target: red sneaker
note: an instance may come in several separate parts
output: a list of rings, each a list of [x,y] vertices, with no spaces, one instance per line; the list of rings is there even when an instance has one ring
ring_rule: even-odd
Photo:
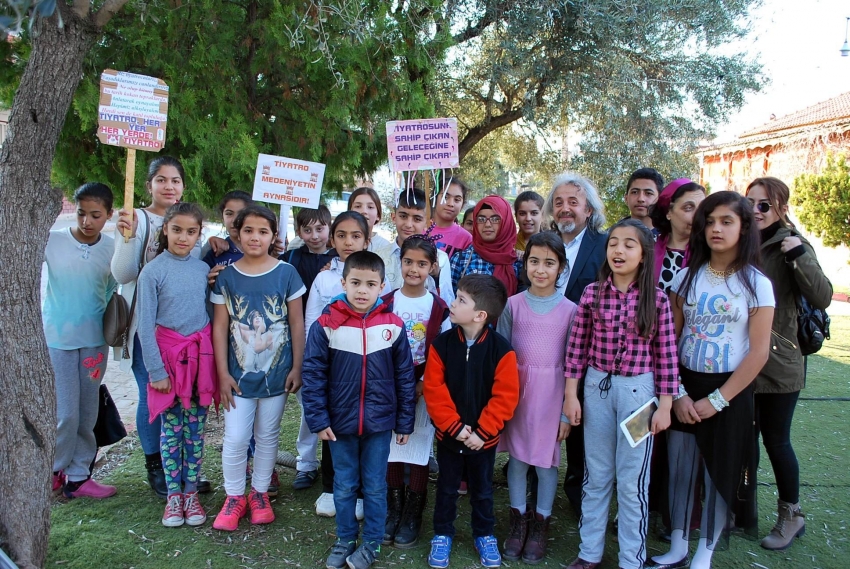
[[[275,520],[275,516],[269,500],[268,493],[260,493],[252,488],[248,498],[251,515],[251,524],[267,524],[271,523]]]
[[[235,531],[238,527],[239,520],[247,514],[248,508],[247,499],[243,496],[231,496],[227,496],[224,504],[221,510],[218,514],[213,524],[214,529],[225,531]]]
[[[268,488],[267,493],[270,497],[274,497],[278,496],[280,483],[278,473],[276,469],[273,469],[272,476]]]
[[[64,495],[68,498],[75,498],[86,497],[94,499],[102,499],[110,497],[116,494],[117,490],[115,486],[106,485],[98,482],[90,478],[73,491],[69,491],[67,484],[64,490]]]
[[[56,493],[62,490],[65,483],[65,478],[64,471],[60,471],[53,474],[52,481],[52,492]]]
[[[167,501],[162,519],[162,524],[166,527],[178,527],[184,524],[183,505],[183,495],[178,493],[169,495]]]
[[[206,522],[207,517],[204,510],[199,501],[197,492],[184,494],[184,502],[183,507],[185,523],[190,526],[198,526]]]

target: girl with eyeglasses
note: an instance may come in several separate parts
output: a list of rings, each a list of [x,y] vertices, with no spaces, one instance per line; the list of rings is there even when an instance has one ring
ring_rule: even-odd
[[[775,473],[778,495],[778,518],[775,526],[761,542],[762,547],[772,550],[782,550],[790,546],[796,536],[802,535],[805,529],[805,517],[799,505],[799,466],[790,438],[791,423],[800,391],[805,386],[805,361],[797,341],[797,297],[802,294],[813,307],[824,309],[830,305],[833,289],[818,262],[813,248],[800,234],[788,218],[789,187],[775,177],[762,177],[751,181],[745,194],[753,209],[756,226],[760,231],[762,270],[773,283],[776,305],[770,338],[771,348],[768,362],[756,378],[755,401],[755,423]]]
[[[451,260],[453,288],[456,292],[457,284],[462,277],[468,274],[485,274],[494,276],[505,285],[509,295],[517,294],[518,290],[519,276],[522,269],[522,262],[517,256],[514,248],[516,240],[516,227],[511,206],[505,199],[495,195],[491,195],[484,198],[475,206],[472,216],[474,222],[472,246],[453,254]]]

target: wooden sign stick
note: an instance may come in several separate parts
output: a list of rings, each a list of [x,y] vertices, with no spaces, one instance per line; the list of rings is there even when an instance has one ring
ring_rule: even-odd
[[[431,208],[430,187],[430,180],[428,175],[424,173],[424,190],[426,202],[426,218],[429,224],[431,220],[432,214]]]
[[[129,229],[125,230],[124,238],[126,244],[132,235],[132,231],[134,214],[134,184],[135,172],[136,152],[136,148],[127,148],[127,155],[125,177],[124,200],[124,210],[130,213],[129,222]]]

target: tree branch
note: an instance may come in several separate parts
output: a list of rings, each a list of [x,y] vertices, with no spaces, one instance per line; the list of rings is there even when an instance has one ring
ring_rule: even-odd
[[[117,12],[121,10],[128,0],[106,0],[106,1],[97,12],[95,15],[95,23],[98,28],[103,28],[112,18]],[[86,1],[84,0],[75,0],[75,6],[77,1]]]
[[[88,17],[90,10],[90,0],[74,0],[72,10],[75,15],[82,19],[86,19]]]
[[[459,151],[459,158],[461,161],[472,148],[486,136],[490,133],[523,117],[523,110],[521,107],[491,118],[488,122],[483,122],[469,129],[463,139],[459,143],[458,147]]]
[[[503,13],[506,3],[501,0],[497,0],[493,5],[488,7],[480,20],[474,25],[469,25],[462,31],[453,36],[454,44],[459,44],[480,36],[484,31],[488,27],[498,19],[498,15]]]

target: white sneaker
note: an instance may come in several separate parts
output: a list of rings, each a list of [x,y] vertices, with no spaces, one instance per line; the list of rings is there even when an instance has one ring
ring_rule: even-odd
[[[315,504],[316,508],[316,515],[323,517],[335,517],[336,511],[332,493],[322,493],[317,500]]]
[[[357,520],[360,521],[364,520],[365,516],[364,509],[364,503],[363,499],[357,499],[356,504],[355,515]]]

